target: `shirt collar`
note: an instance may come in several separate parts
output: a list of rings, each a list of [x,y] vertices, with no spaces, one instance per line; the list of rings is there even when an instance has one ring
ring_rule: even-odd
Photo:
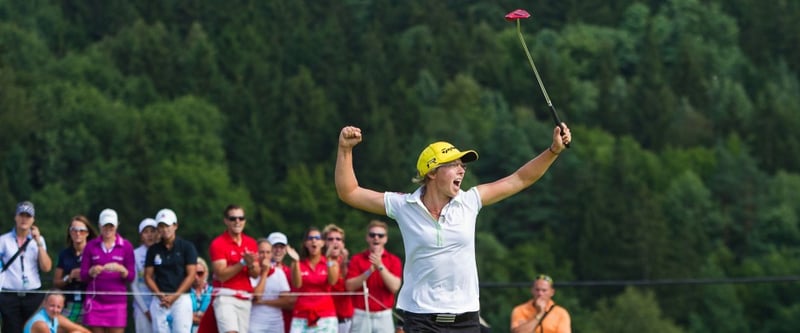
[[[15,239],[17,236],[16,231],[16,227],[12,227],[11,230],[12,235]],[[30,231],[26,237],[26,239],[32,239],[32,234]]]
[[[407,203],[417,203],[422,204],[422,200],[421,198],[425,185],[421,186],[407,197]],[[460,205],[463,201],[463,195],[464,191],[460,189],[455,197],[451,198],[450,203],[453,204],[458,204]]]

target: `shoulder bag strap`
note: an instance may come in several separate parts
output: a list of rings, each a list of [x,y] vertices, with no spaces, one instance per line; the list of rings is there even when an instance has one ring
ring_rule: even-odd
[[[27,238],[25,242],[23,244],[14,255],[10,258],[8,262],[4,263],[2,263],[2,271],[0,271],[0,273],[5,272],[21,253],[24,251],[31,240],[31,238]]]

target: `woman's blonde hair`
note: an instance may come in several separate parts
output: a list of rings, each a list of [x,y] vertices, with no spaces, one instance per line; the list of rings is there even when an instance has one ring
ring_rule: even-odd
[[[197,264],[203,266],[205,270],[207,273],[207,275],[209,271],[209,267],[207,263],[202,257],[198,257],[197,260]]]

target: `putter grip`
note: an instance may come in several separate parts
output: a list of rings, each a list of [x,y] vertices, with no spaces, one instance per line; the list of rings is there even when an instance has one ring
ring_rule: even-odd
[[[563,132],[563,128],[561,124],[562,122],[559,116],[558,115],[554,105],[550,105],[550,109],[555,125],[561,127],[561,128]],[[568,148],[570,148],[570,144],[572,143],[565,143],[565,147]]]

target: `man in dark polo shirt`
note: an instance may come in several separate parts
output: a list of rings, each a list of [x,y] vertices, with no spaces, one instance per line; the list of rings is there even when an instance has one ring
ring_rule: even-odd
[[[145,282],[155,296],[152,300],[149,308],[154,332],[173,332],[190,333],[192,325],[192,306],[191,299],[188,293],[193,283],[196,270],[197,252],[193,244],[176,236],[177,224],[177,217],[171,209],[163,209],[156,214],[157,228],[162,240],[148,248],[145,264]],[[168,315],[172,317],[171,330],[167,320]]]

